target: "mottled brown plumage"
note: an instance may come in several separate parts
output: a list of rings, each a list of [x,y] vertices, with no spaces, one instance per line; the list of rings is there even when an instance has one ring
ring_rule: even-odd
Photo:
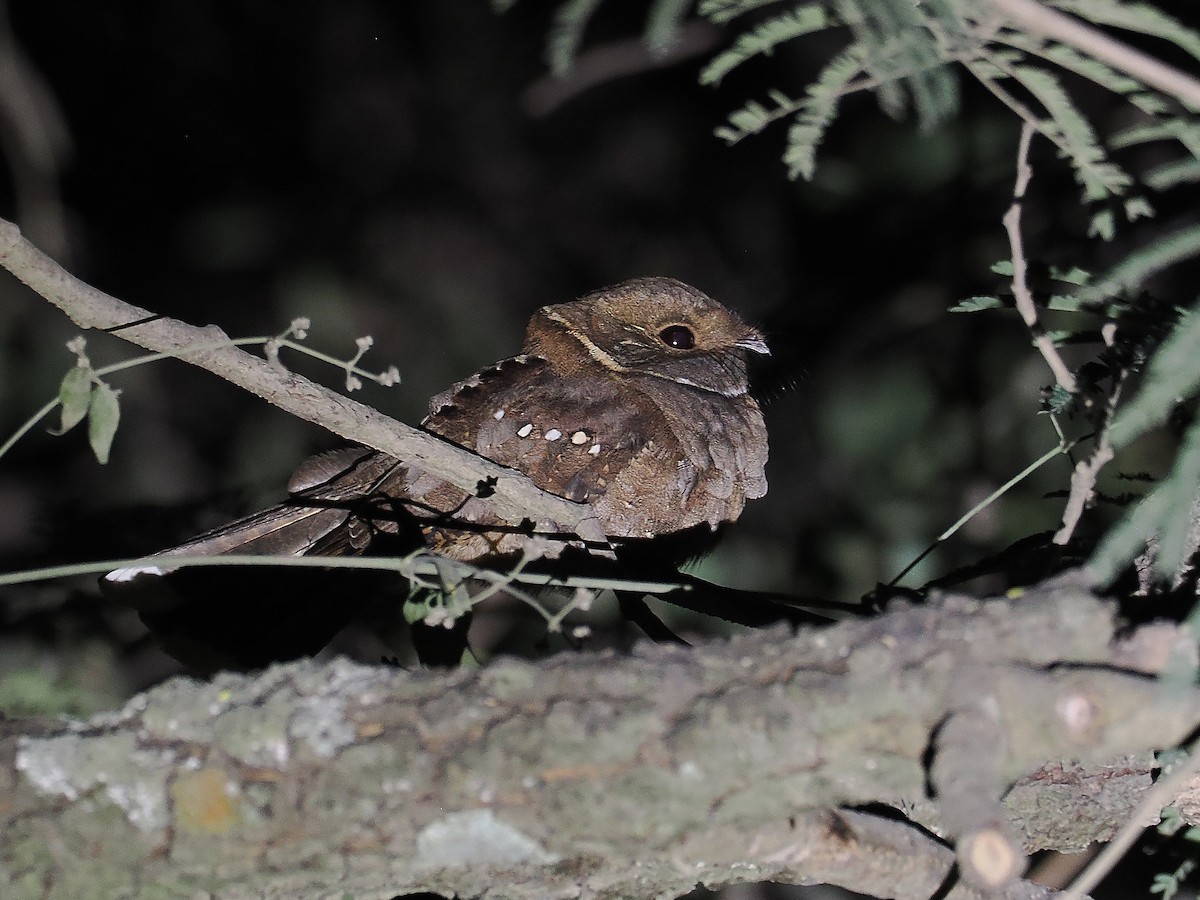
[[[766,493],[767,436],[759,407],[747,389],[746,354],[768,352],[760,333],[698,290],[669,278],[642,278],[598,291],[579,300],[540,308],[529,322],[522,354],[498,362],[433,398],[423,428],[522,473],[548,492],[591,505],[612,540],[656,538],[691,529],[707,531],[738,517],[746,500]],[[290,501],[212,532],[171,551],[177,554],[245,553],[287,555],[361,554],[377,536],[402,530],[406,511],[416,517],[428,547],[447,556],[470,561],[519,553],[531,545],[545,553],[551,545],[533,540],[520,523],[501,521],[486,500],[384,454],[359,448],[315,456],[299,468],[289,484]]]

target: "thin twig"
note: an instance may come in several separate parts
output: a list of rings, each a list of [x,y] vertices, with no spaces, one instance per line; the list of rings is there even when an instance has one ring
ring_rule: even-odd
[[[125,558],[75,563],[11,572],[0,572],[0,587],[76,576],[102,574],[128,568],[147,569],[158,566],[164,570],[201,566],[240,567],[328,568],[396,571],[408,578],[439,575],[437,564],[425,557],[294,557],[228,554],[217,556],[149,556],[135,559]],[[586,576],[555,576],[534,572],[511,573],[483,568],[457,561],[450,561],[467,578],[475,578],[488,583],[521,583],[537,589],[552,587],[565,589],[618,590],[658,595],[693,590],[689,583]],[[438,561],[444,565],[448,561],[443,558]]]
[[[987,67],[993,68],[1012,81],[1021,84],[1024,78],[1017,65],[1006,59],[1004,54],[986,48],[981,51],[983,66],[978,62],[967,62],[966,66],[984,87],[1040,135],[1053,144],[1064,158],[1070,158],[1078,169],[1090,171],[1094,177],[1103,182],[1112,177],[1103,173],[1099,167],[1101,162],[1082,156],[1052,116],[1044,119],[1034,109],[1017,99],[1014,95],[999,84],[996,77],[987,71]],[[1122,193],[1114,188],[1114,193]]]
[[[593,508],[544,492],[523,474],[492,462],[440,438],[391,419],[368,407],[232,346],[228,336],[216,327],[199,328],[177,320],[156,317],[148,310],[127,304],[77,279],[25,239],[15,225],[0,218],[0,265],[68,315],[79,327],[106,329],[138,322],[137,327],[124,327],[116,336],[149,350],[174,354],[187,351],[187,361],[253,393],[296,417],[313,422],[345,438],[406,460],[468,492],[474,492],[480,481],[495,479],[489,502],[501,517],[513,522],[529,517],[537,524],[553,523],[566,532],[577,535],[604,553],[606,539]],[[217,341],[221,347],[198,354],[189,351],[194,345]]]
[[[887,584],[892,588],[943,542],[948,539],[975,516],[1009,490],[1036,470],[1057,456],[1069,452],[1074,443],[1068,443],[1060,431],[1060,443],[1031,463],[975,505],[942,533]]]
[[[1120,860],[1145,829],[1147,820],[1156,815],[1177,796],[1181,793],[1185,785],[1200,772],[1200,742],[1194,742],[1189,748],[1189,757],[1165,777],[1160,778],[1144,795],[1116,836],[1083,870],[1058,900],[1080,900],[1102,880]]]
[[[1123,369],[1117,379],[1107,403],[1103,421],[1100,426],[1095,449],[1089,459],[1078,461],[1072,474],[1069,497],[1063,513],[1062,524],[1052,541],[1063,546],[1069,542],[1075,529],[1094,493],[1096,481],[1100,471],[1115,455],[1115,450],[1111,443],[1109,425],[1120,398],[1124,380],[1128,373],[1128,369]]]
[[[1003,220],[1009,241],[1013,271],[1011,284],[1016,307],[1030,331],[1035,345],[1051,369],[1059,386],[1072,395],[1077,391],[1077,384],[1074,376],[1059,354],[1052,340],[1041,325],[1034,299],[1027,282],[1028,263],[1025,257],[1021,232],[1021,216],[1024,197],[1033,173],[1028,161],[1029,150],[1036,126],[1026,119],[1022,125],[1017,157],[1017,170],[1013,202]]]
[[[1061,526],[1052,539],[1055,544],[1064,545],[1069,542],[1095,489],[1095,485],[1099,472],[1114,456],[1114,450],[1108,440],[1108,433],[1106,428],[1101,433],[1096,449],[1089,459],[1078,462],[1071,476],[1070,491],[1067,503],[1064,509]]]

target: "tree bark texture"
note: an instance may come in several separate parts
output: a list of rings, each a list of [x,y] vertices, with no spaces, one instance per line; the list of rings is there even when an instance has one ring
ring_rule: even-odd
[[[953,851],[933,837],[962,838],[1009,834],[1020,848],[1076,850],[1109,837],[1126,821],[1151,780],[1152,750],[1177,744],[1200,721],[1200,690],[1153,677],[1186,643],[1175,627],[1149,626],[1116,640],[1114,608],[1078,586],[1065,586],[984,602],[956,595],[823,629],[762,631],[693,648],[647,644],[629,657],[577,651],[536,662],[501,659],[476,671],[416,672],[337,661],[284,664],[254,676],[224,674],[207,683],[179,677],[135,697],[124,709],[83,722],[0,722],[0,893],[7,897],[391,897],[420,889],[465,897],[643,897],[679,895],[695,886],[752,881],[831,882],[883,897],[928,898],[952,875]],[[1017,879],[995,896],[1040,897],[1047,891]],[[982,897],[964,880],[942,897]]]

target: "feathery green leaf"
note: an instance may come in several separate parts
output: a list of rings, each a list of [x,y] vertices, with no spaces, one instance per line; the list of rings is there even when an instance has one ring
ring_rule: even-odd
[[[1200,343],[1200,314],[1193,313],[1182,318],[1172,333],[1162,344],[1149,363],[1144,380],[1137,395],[1115,415],[1109,429],[1109,439],[1115,447],[1119,448],[1127,445],[1142,434],[1166,421],[1178,402],[1193,395],[1200,386],[1200,353],[1195,352]]]
[[[717,84],[728,72],[748,59],[760,54],[770,55],[776,46],[784,41],[799,37],[827,28],[837,23],[819,3],[806,3],[765,21],[739,36],[732,46],[716,56],[701,72],[700,79],[702,84]]]
[[[1158,191],[1163,192],[1181,184],[1200,182],[1200,161],[1189,158],[1165,164],[1154,168],[1145,173],[1143,177],[1144,182],[1152,188]]]
[[[781,2],[783,0],[701,0],[698,11],[700,15],[718,24],[722,24],[755,9]]]
[[[1063,88],[1057,76],[1041,68],[1023,64],[1012,67],[1012,75],[1039,101],[1050,117],[1050,121],[1042,120],[1042,130],[1059,148],[1072,164],[1077,179],[1083,188],[1085,202],[1104,200],[1123,193],[1131,183],[1130,177],[1116,165],[1107,160],[1092,128]]]
[[[1164,491],[1156,490],[1145,497],[1124,515],[1121,520],[1108,531],[1088,562],[1087,566],[1101,584],[1110,584],[1128,563],[1145,549],[1148,541],[1156,532],[1160,523],[1170,506],[1170,499]]]
[[[1139,289],[1150,277],[1174,264],[1200,255],[1200,225],[1182,229],[1134,252],[1093,284],[1087,295],[1093,300]]]
[[[1143,3],[1130,3],[1123,0],[1058,0],[1054,5],[1067,12],[1075,14],[1096,24],[1112,26],[1166,40],[1181,48],[1196,58],[1200,60],[1200,33],[1185,26],[1182,22],[1159,9]]]
[[[719,127],[713,131],[715,135],[730,144],[736,143],[751,134],[759,132],[769,124],[794,113],[802,106],[804,100],[794,100],[777,91],[772,91],[769,96],[775,104],[775,108],[769,109],[757,100],[747,101],[742,107],[727,115],[727,125]]]
[[[957,304],[949,308],[948,312],[975,312],[985,310],[1005,308],[1005,304],[1000,298],[993,296],[973,296],[962,300]]]
[[[1177,140],[1186,148],[1193,158],[1200,159],[1200,122],[1193,119],[1173,118],[1134,126],[1116,133],[1109,138],[1109,145],[1115,148],[1124,148],[1161,140]]]
[[[862,72],[861,48],[856,45],[844,51],[827,64],[814,83],[809,86],[807,95],[799,104],[798,115],[788,131],[788,144],[784,157],[791,178],[801,177],[810,181],[815,171],[815,152],[837,111],[838,106],[851,81]]]
[[[1163,491],[1170,499],[1162,517],[1154,566],[1155,575],[1164,580],[1173,579],[1178,575],[1185,561],[1195,550],[1196,539],[1194,523],[1200,491],[1200,423],[1194,421],[1189,427],[1182,446],[1168,477],[1156,487],[1156,491]]]

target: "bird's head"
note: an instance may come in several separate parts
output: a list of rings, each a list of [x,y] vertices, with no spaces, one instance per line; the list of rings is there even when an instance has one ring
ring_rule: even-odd
[[[651,376],[731,397],[743,395],[748,389],[746,362],[748,353],[769,354],[763,335],[728,309],[695,288],[674,279],[653,277],[629,280],[574,301],[543,307],[531,318],[524,350],[543,357],[565,374],[574,374],[598,363],[618,375]]]

